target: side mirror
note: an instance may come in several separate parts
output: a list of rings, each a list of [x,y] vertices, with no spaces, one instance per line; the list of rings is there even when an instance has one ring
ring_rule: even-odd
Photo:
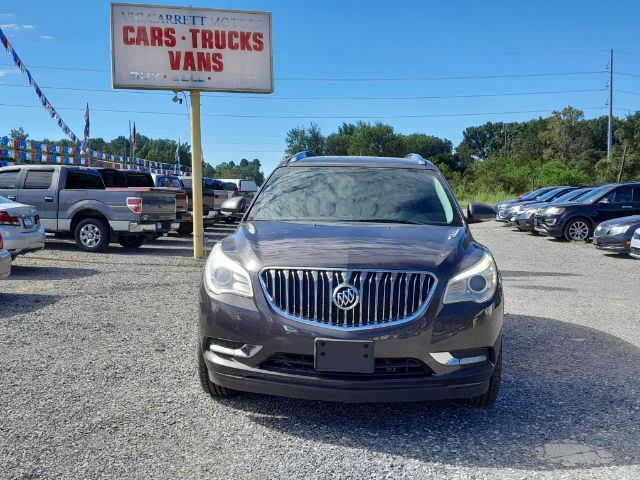
[[[243,196],[236,196],[227,199],[223,201],[221,205],[220,210],[228,214],[236,214],[244,212],[246,205],[246,198]]]
[[[484,221],[495,219],[496,212],[495,208],[489,205],[484,204],[480,203],[470,202],[467,208],[467,223],[478,223]]]

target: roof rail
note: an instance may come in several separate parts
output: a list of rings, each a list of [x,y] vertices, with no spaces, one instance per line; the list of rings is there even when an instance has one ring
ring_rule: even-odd
[[[283,160],[280,165],[283,166],[296,161],[306,158],[313,157],[315,156],[312,152],[308,151],[300,151],[292,156]]]
[[[420,154],[414,153],[410,153],[405,156],[406,159],[410,159],[415,160],[418,164],[426,166],[429,162],[425,159]]]

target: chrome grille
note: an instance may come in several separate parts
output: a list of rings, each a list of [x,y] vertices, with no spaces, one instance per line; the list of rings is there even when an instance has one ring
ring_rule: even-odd
[[[260,279],[263,290],[271,306],[277,313],[302,322],[344,329],[369,328],[407,321],[416,317],[424,311],[436,283],[436,278],[428,272],[414,272],[383,270],[345,270],[335,269],[321,270],[305,268],[296,269],[280,268],[266,268],[261,271]],[[355,307],[349,310],[339,309],[333,302],[334,289],[341,284],[350,284],[359,292],[359,300]]]

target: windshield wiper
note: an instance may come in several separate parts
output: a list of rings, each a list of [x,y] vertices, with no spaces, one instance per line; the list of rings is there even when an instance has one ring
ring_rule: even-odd
[[[400,224],[423,225],[428,225],[424,223],[401,219],[356,219],[352,220],[338,220],[348,222],[369,223],[374,223],[395,224]]]

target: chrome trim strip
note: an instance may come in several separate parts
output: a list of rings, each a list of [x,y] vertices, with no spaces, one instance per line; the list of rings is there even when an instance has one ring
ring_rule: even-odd
[[[270,307],[276,314],[295,322],[310,326],[324,328],[332,330],[351,331],[376,329],[403,324],[414,320],[422,315],[426,310],[430,304],[439,282],[438,279],[433,272],[412,270],[413,271],[399,270],[375,269],[351,269],[326,267],[319,268],[315,267],[265,266],[258,273],[259,282],[266,300]],[[380,276],[384,273],[404,273],[408,275],[417,275],[416,279],[423,275],[428,275],[430,278],[427,284],[430,286],[428,294],[424,301],[420,303],[420,294],[418,298],[418,307],[412,315],[398,320],[392,320],[382,323],[377,323],[377,313],[375,322],[369,325],[349,326],[348,327],[328,324],[320,320],[311,320],[297,317],[279,308],[275,304],[275,299],[272,298],[262,276],[263,272],[270,270],[281,270],[285,271],[296,270],[304,270],[317,271],[322,282],[322,271],[331,272],[337,272],[358,271],[362,274],[375,273]],[[324,318],[324,300],[323,303],[323,310],[321,318]],[[424,285],[422,280],[420,293]],[[371,281],[375,275],[371,275]],[[380,289],[376,287],[376,292]]]

